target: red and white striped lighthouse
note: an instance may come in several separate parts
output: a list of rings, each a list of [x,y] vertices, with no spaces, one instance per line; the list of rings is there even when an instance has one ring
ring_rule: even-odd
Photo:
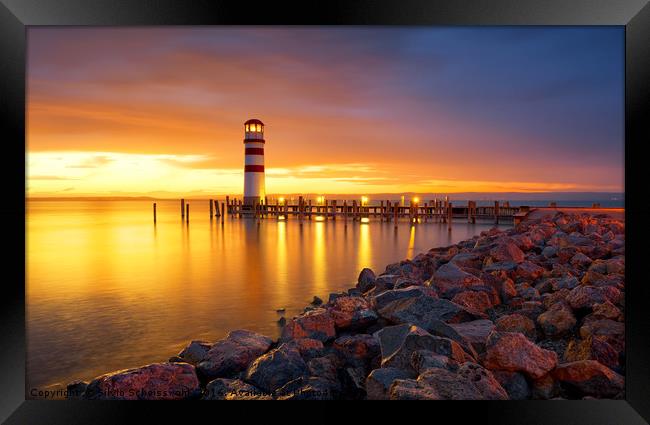
[[[245,147],[244,191],[244,205],[255,205],[263,202],[265,195],[264,149],[264,124],[259,119],[250,119],[244,123],[245,131],[244,143]]]

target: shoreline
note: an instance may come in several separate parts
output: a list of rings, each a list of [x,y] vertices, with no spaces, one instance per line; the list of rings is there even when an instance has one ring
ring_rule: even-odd
[[[317,298],[299,315],[287,321],[278,340],[245,330],[231,331],[227,337],[214,343],[194,341],[167,362],[108,373],[88,382],[73,382],[67,386],[66,398],[99,399],[436,399],[620,398],[624,390],[624,222],[588,209],[577,214],[573,211],[551,213],[551,217],[531,218],[506,231],[493,229],[454,245],[432,249],[413,258],[388,265],[379,276],[369,269],[361,270],[357,285],[346,292],[330,294],[326,303]]]

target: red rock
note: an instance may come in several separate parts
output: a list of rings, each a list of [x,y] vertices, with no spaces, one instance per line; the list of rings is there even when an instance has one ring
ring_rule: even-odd
[[[484,285],[480,278],[464,271],[454,264],[452,263],[447,263],[438,268],[431,279],[431,284],[441,296],[449,298],[453,296],[456,293],[474,286],[480,286]]]
[[[372,270],[368,268],[363,268],[358,277],[358,282],[356,286],[362,293],[364,293],[371,289],[375,286],[376,276]]]
[[[198,397],[201,391],[194,366],[187,363],[156,363],[138,368],[114,372],[100,376],[91,381],[83,395],[83,399],[114,400],[176,400],[194,398]]]
[[[340,353],[343,358],[349,363],[355,366],[368,364],[367,363],[372,359],[380,354],[380,347],[378,339],[372,335],[366,334],[359,334],[355,335],[349,335],[343,336],[335,340],[333,344],[333,348]]]
[[[476,351],[480,353],[484,352],[487,339],[491,333],[495,328],[495,326],[490,320],[483,319],[448,325],[453,328],[464,340],[469,342],[474,347]],[[468,351],[469,355],[473,353]]]
[[[594,304],[592,308],[593,310],[593,316],[595,317],[614,320],[618,321],[622,321],[623,316],[620,310],[609,301],[605,301],[604,303]]]
[[[523,334],[530,339],[534,341],[537,335],[535,324],[531,319],[523,315],[517,313],[503,316],[496,320],[495,324],[498,331],[505,332],[512,332],[516,333],[518,332]]]
[[[288,348],[293,348],[297,350],[306,361],[316,357],[320,357],[323,353],[324,349],[323,343],[319,340],[308,338],[298,338],[289,341],[285,343]]]
[[[389,390],[394,381],[398,379],[405,379],[412,378],[412,372],[401,369],[388,367],[373,370],[368,376],[365,383],[368,400],[388,400],[390,397]]]
[[[560,337],[570,332],[576,324],[576,320],[570,307],[563,303],[558,303],[553,305],[545,312],[538,316],[537,321],[547,337],[554,338]]]
[[[266,336],[245,330],[237,330],[229,333],[226,338],[215,343],[210,349],[204,358],[197,364],[197,370],[200,375],[210,380],[220,377],[230,377],[246,369],[254,359],[266,352],[272,344],[272,340]]]
[[[492,307],[493,305],[489,297],[485,292],[473,291],[465,291],[455,295],[452,300],[452,302],[465,307],[471,310],[483,312]]]
[[[584,360],[559,365],[552,373],[556,380],[580,390],[583,394],[599,397],[613,397],[619,395],[624,389],[624,378],[610,369],[595,360]]]
[[[525,260],[525,255],[523,251],[513,242],[505,242],[499,244],[494,248],[490,252],[490,256],[497,262],[508,262],[521,263]]]
[[[177,356],[181,361],[189,363],[196,366],[207,354],[211,348],[212,344],[204,341],[195,340],[190,342]]]
[[[620,300],[621,294],[619,290],[613,287],[599,287],[585,285],[574,288],[565,299],[574,309],[590,308],[597,304],[599,304],[608,301],[616,303]]]
[[[551,373],[549,373],[539,378],[531,380],[531,397],[534,399],[549,400],[553,398],[558,394],[559,390],[559,386],[557,381],[553,377]]]
[[[334,300],[329,310],[331,316],[337,329],[357,329],[365,327],[373,323],[377,320],[378,316],[371,308],[370,304],[366,299],[359,297],[346,296],[340,297]]]
[[[592,259],[580,252],[578,252],[571,258],[570,263],[573,265],[585,268],[589,266],[592,262]]]
[[[596,337],[607,342],[609,344],[618,352],[623,352],[625,348],[625,327],[624,323],[615,321],[608,319],[601,319],[599,320],[585,320],[585,322],[579,331],[581,337],[585,339],[591,336]]]
[[[565,362],[572,362],[584,360],[595,360],[603,364],[608,367],[613,369],[619,367],[619,356],[615,349],[607,342],[596,337],[589,336],[585,339],[572,339],[568,344],[563,357]]]
[[[323,342],[334,338],[336,334],[335,329],[335,323],[328,310],[322,308],[318,308],[307,312],[300,316],[293,318],[283,329],[281,339],[283,341],[299,338],[308,338],[317,339]]]
[[[554,352],[540,348],[520,333],[498,332],[493,332],[487,340],[484,365],[489,369],[515,371],[524,373],[533,379],[541,377],[554,368],[557,364],[557,356]]]
[[[272,392],[280,388],[292,380],[308,375],[309,370],[298,350],[286,344],[282,344],[279,348],[272,350],[255,360],[246,371],[245,380],[266,392]]]
[[[544,268],[539,266],[536,264],[529,261],[524,261],[519,264],[515,272],[516,276],[520,278],[529,280],[533,281],[542,276],[544,272]]]

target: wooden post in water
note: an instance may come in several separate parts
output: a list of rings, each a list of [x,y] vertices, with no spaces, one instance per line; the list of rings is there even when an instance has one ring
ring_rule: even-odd
[[[188,202],[185,206],[186,208],[185,218],[187,223],[189,223],[189,216],[190,206]]]
[[[354,200],[352,201],[352,205],[353,219],[352,217],[353,222],[356,221],[357,217],[357,209],[356,200]]]
[[[347,200],[344,200],[343,205],[343,215],[345,224],[347,225],[347,215],[348,213]]]
[[[185,200],[183,199],[181,199],[181,217],[184,218],[185,212]]]
[[[328,219],[329,212],[328,202],[330,202],[326,199],[324,199],[324,220],[327,221]]]
[[[214,218],[213,217],[213,200],[211,199],[209,200],[210,206],[210,219]]]
[[[156,213],[156,204],[154,201],[153,206],[153,218],[154,224],[155,224],[157,220]]]
[[[300,196],[299,199],[298,210],[299,208],[298,216],[299,214],[299,220],[302,221],[303,217],[304,201],[302,196]]]
[[[222,224],[224,219],[225,213],[225,203],[221,203],[221,218]]]
[[[226,206],[226,213],[229,214],[231,213],[230,208],[230,203],[229,196],[226,196],[225,204]]]
[[[447,213],[448,230],[451,231],[452,227],[453,211],[452,203],[450,202],[447,203],[448,208]]]
[[[332,220],[336,221],[337,209],[337,202],[336,200],[332,200]]]
[[[380,201],[380,221],[384,221],[384,200]]]
[[[499,222],[499,201],[495,201],[494,204],[494,212],[495,224],[498,224]]]
[[[399,202],[396,202],[394,205],[394,225],[395,229],[397,229],[398,223],[398,216]]]

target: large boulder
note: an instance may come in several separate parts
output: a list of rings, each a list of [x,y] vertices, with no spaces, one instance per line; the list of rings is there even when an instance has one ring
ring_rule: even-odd
[[[345,296],[336,298],[329,309],[330,314],[337,329],[362,329],[373,323],[377,320],[378,316],[370,306],[370,303],[365,299],[361,297],[357,297]]]
[[[196,366],[200,361],[204,359],[209,351],[213,344],[204,341],[194,340],[189,343],[175,358],[170,359],[170,361],[177,361],[189,363]]]
[[[385,307],[390,303],[397,300],[407,298],[414,298],[426,296],[437,298],[437,294],[433,288],[420,286],[413,287],[409,287],[385,291],[378,295],[372,297],[371,302],[372,305],[377,311]]]
[[[338,390],[330,381],[317,377],[301,377],[287,383],[276,391],[277,400],[333,400]]]
[[[445,400],[508,400],[507,393],[489,371],[474,363],[465,363],[455,372],[440,368],[432,368],[427,370],[419,376],[417,380],[409,379],[396,380],[390,388],[390,399],[422,399]]]
[[[581,328],[580,327],[579,333],[582,338],[594,337],[605,341],[613,347],[618,352],[623,352],[625,348],[625,325],[624,323],[608,319],[586,320]]]
[[[530,261],[525,261],[517,265],[515,273],[516,277],[528,280],[533,281],[542,276],[544,272],[544,268]]]
[[[259,389],[238,379],[232,379],[218,378],[208,383],[206,386],[205,392],[202,397],[202,400],[269,400],[273,399],[272,394],[266,393]]]
[[[405,324],[382,329],[377,334],[380,344],[382,358],[381,363],[382,367],[395,367],[403,369],[412,369],[411,358],[414,352],[418,350],[428,350],[438,354],[452,358],[455,362],[462,363],[473,359],[466,353],[459,344],[450,339],[431,335],[423,329],[413,325],[407,325]]]
[[[487,293],[482,291],[464,291],[459,293],[458,293],[452,298],[452,302],[459,305],[464,307],[470,310],[484,313],[488,309],[492,307],[493,305]]]
[[[270,347],[272,343],[271,339],[263,335],[247,330],[237,330],[229,333],[226,338],[215,343],[200,362],[198,363],[197,368],[199,375],[208,381],[220,377],[231,377],[245,370],[251,363],[255,359],[266,352]]]
[[[610,369],[595,360],[584,360],[559,365],[553,372],[553,376],[563,384],[574,388],[587,395],[591,395],[597,397],[614,397],[622,393],[624,389],[624,378]]]
[[[494,262],[510,262],[518,264],[523,262],[525,260],[525,256],[524,252],[520,249],[514,241],[503,241],[496,246],[490,250],[489,254]]]
[[[393,382],[398,379],[406,379],[413,378],[413,374],[410,370],[406,370],[397,368],[390,367],[382,368],[384,367],[373,370],[366,379],[365,386],[368,400],[389,400],[389,389]]]
[[[483,286],[484,284],[481,279],[471,274],[464,271],[454,263],[447,263],[438,268],[430,280],[430,286],[434,287],[440,295],[446,298],[451,298],[457,293],[472,287],[475,286]]]
[[[340,337],[334,341],[333,348],[337,351],[347,364],[354,366],[364,366],[368,364],[370,360],[376,357],[380,354],[380,347],[378,339],[375,336],[367,334],[358,334],[356,335],[347,335]]]
[[[477,348],[475,348],[474,343],[478,343],[480,346],[480,338],[479,334],[483,333],[484,329],[475,329],[474,327],[475,323],[480,321],[466,322],[460,324],[448,324],[440,320],[436,321],[432,321],[427,331],[433,335],[446,338],[453,340],[459,344],[467,354],[474,358],[478,358]],[[469,325],[465,327],[462,326],[465,323]],[[468,334],[466,337],[461,332]]]
[[[554,338],[562,337],[571,331],[576,324],[577,321],[570,307],[564,303],[558,303],[553,305],[545,312],[539,315],[537,319],[537,322],[547,337]]]
[[[273,350],[258,358],[251,364],[246,372],[245,380],[266,392],[273,392],[293,380],[303,376],[308,376],[309,372],[307,365],[302,358],[298,350],[283,343],[279,348]]]
[[[497,370],[491,372],[495,378],[507,392],[510,400],[524,400],[530,398],[531,394],[531,389],[524,375],[518,372],[502,371],[495,371]]]
[[[119,371],[106,374],[93,379],[88,385],[82,397],[89,400],[176,400],[198,398],[201,393],[199,381],[194,366],[187,363],[156,363],[137,368]]]
[[[607,342],[600,338],[589,335],[586,339],[573,339],[568,343],[563,356],[565,362],[572,362],[584,360],[595,360],[612,369],[619,368],[619,353]]]
[[[419,375],[428,369],[433,368],[441,368],[456,371],[460,364],[451,358],[444,355],[438,354],[428,350],[415,350],[411,356],[411,365],[413,370]]]
[[[335,323],[328,310],[321,308],[316,308],[301,315],[294,318],[286,324],[282,331],[281,341],[286,341],[298,338],[310,338],[319,340],[324,342],[334,338],[336,334],[335,327]]]
[[[434,322],[439,320],[450,323],[457,323],[465,321],[469,321],[481,317],[475,312],[471,312],[463,307],[444,299],[437,299],[429,297],[417,297],[397,300],[390,303],[378,311],[379,315],[383,318],[394,324],[399,324],[410,323],[428,329]]]
[[[375,286],[376,276],[372,270],[368,268],[363,268],[358,277],[358,281],[356,287],[363,293],[367,292]]]
[[[317,357],[321,357],[324,353],[325,349],[323,343],[319,340],[308,338],[297,338],[299,339],[294,339],[287,342],[285,344],[287,348],[293,348],[297,350],[305,361],[308,361],[312,359]]]
[[[481,319],[472,321],[448,325],[451,327],[462,337],[464,341],[469,341],[474,349],[479,353],[484,352],[486,343],[488,337],[495,328],[494,322],[486,319]],[[471,354],[471,350],[467,352]]]
[[[540,348],[520,333],[501,332],[495,331],[489,337],[486,344],[486,355],[484,360],[484,364],[488,369],[495,370],[504,370],[517,372],[521,372],[534,379],[542,376],[553,369],[557,364],[557,353]]]

